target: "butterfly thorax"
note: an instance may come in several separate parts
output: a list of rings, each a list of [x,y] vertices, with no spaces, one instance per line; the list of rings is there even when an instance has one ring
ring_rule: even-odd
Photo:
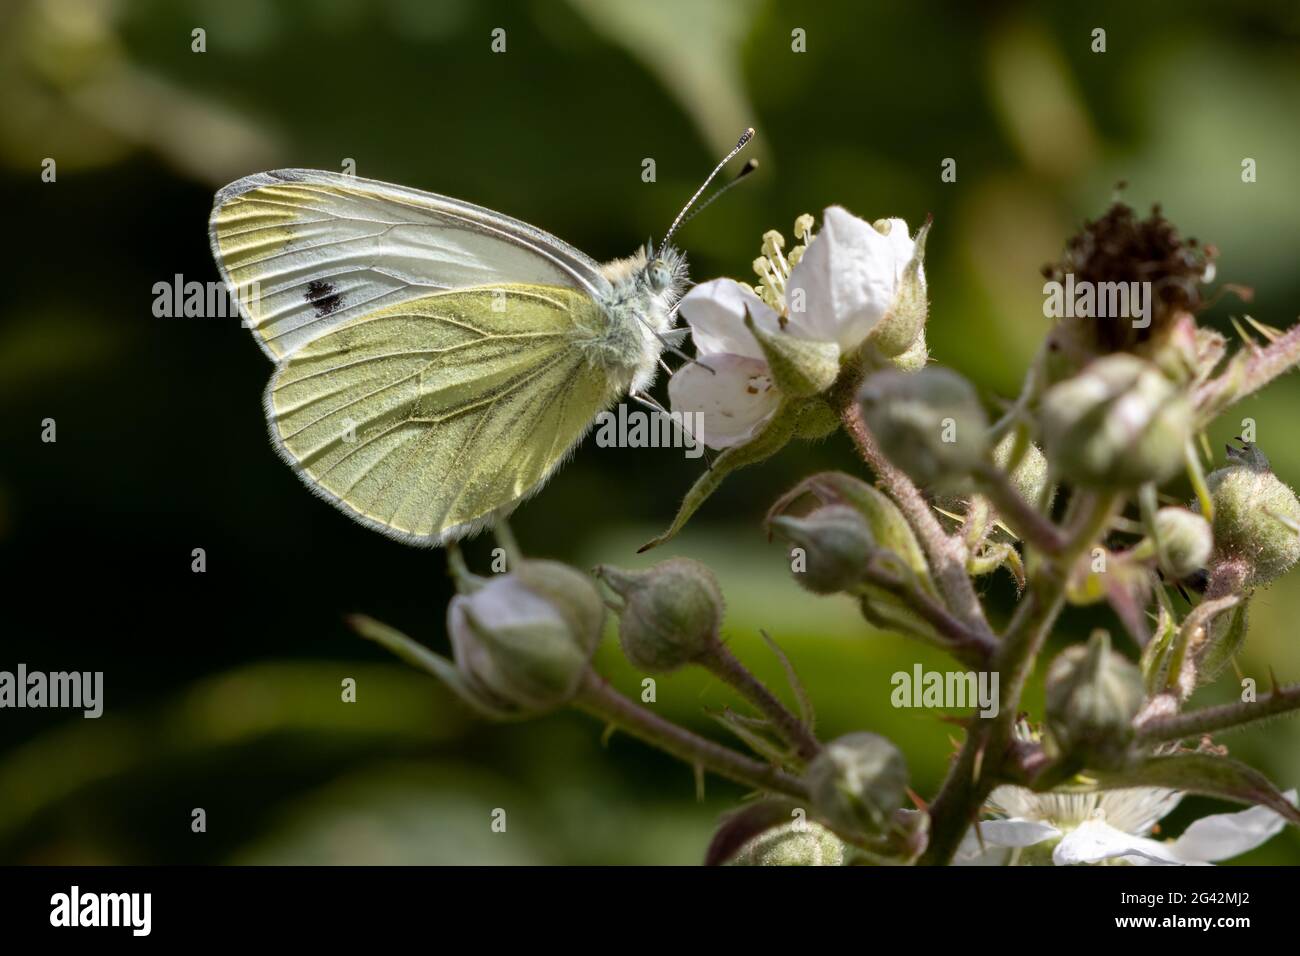
[[[593,352],[593,357],[607,365],[612,373],[627,380],[624,388],[639,392],[653,381],[660,356],[665,346],[665,337],[674,327],[673,307],[680,297],[687,281],[685,256],[673,247],[667,246],[656,253],[644,246],[631,256],[604,264],[600,269],[610,284],[610,292],[596,300],[609,320],[608,330]]]

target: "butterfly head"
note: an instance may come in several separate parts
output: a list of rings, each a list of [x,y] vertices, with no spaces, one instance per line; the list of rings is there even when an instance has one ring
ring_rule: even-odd
[[[680,296],[687,280],[687,268],[685,255],[674,247],[666,245],[656,252],[652,242],[648,242],[644,250],[644,267],[642,271],[643,281],[651,293],[657,295],[665,295],[668,299],[673,300]]]

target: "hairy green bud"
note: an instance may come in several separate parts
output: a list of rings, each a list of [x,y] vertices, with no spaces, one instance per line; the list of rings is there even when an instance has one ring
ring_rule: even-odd
[[[959,486],[983,457],[987,447],[988,420],[972,385],[957,373],[940,367],[930,367],[911,374],[891,369],[872,374],[865,380],[858,397],[864,417],[886,456],[920,486],[941,489]]]
[[[825,505],[802,517],[784,515],[773,518],[770,523],[777,533],[804,552],[791,561],[795,579],[802,586],[815,594],[830,594],[851,590],[861,582],[863,571],[875,548],[875,541],[867,521],[859,511],[847,505]]]
[[[1041,422],[1047,457],[1059,475],[1073,483],[1096,488],[1123,488],[1166,479],[1179,470],[1193,421],[1192,407],[1186,391],[1175,386],[1155,366],[1129,353],[1115,353],[1095,360],[1079,374],[1050,388],[1042,399]]]
[[[896,746],[884,737],[868,732],[859,732],[843,736],[829,743],[807,768],[807,779],[815,812],[832,826],[847,833],[879,833],[887,826],[893,814],[904,802],[909,776],[905,760]]]
[[[793,821],[760,834],[741,847],[726,865],[737,866],[839,866],[844,864],[846,857],[846,846],[832,831],[812,821]]]
[[[1161,569],[1173,578],[1186,578],[1207,565],[1213,552],[1214,538],[1210,524],[1200,514],[1184,508],[1167,507],[1159,509],[1155,516],[1155,532],[1159,545],[1150,537],[1144,538],[1134,549],[1133,556],[1143,561],[1159,554]]]
[[[1126,762],[1133,733],[1132,722],[1144,700],[1144,686],[1139,668],[1111,649],[1109,635],[1103,631],[1095,631],[1086,645],[1075,645],[1063,650],[1052,662],[1046,675],[1046,723],[1056,743],[1065,754],[1081,758],[1087,766],[1097,769],[1117,768]]]
[[[602,565],[595,572],[624,602],[620,615],[620,643],[626,657],[635,666],[650,672],[666,672],[703,659],[716,647],[723,614],[723,598],[712,571],[700,562],[685,558],[671,558],[642,571],[629,571]]]
[[[1265,584],[1281,575],[1300,559],[1300,504],[1295,493],[1269,470],[1266,461],[1262,466],[1257,463],[1235,464],[1212,472],[1207,478],[1214,506],[1213,535],[1217,550],[1224,558],[1242,560],[1250,568],[1249,585]]]
[[[580,573],[553,562],[526,562],[517,572],[490,579],[472,593],[457,595],[449,604],[447,624],[455,662],[466,696],[487,712],[526,715],[543,713],[567,703],[576,694],[600,638],[605,609],[592,582]]]

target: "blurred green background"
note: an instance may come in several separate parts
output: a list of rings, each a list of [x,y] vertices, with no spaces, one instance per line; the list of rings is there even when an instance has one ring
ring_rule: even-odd
[[[104,670],[106,711],[99,721],[57,711],[0,711],[0,862],[695,863],[738,788],[712,778],[699,802],[690,770],[620,735],[603,748],[597,724],[570,714],[504,729],[475,722],[438,687],[350,634],[342,615],[364,610],[445,651],[443,555],[391,543],[311,497],[269,448],[259,397],[272,368],[236,321],[153,317],[154,282],[215,279],[205,225],[215,187],[276,165],[341,169],[475,201],[539,225],[602,259],[624,255],[665,225],[742,128],[756,126],[760,172],[681,233],[696,278],[746,276],[764,231],[836,202],[865,217],[936,218],[929,246],[933,357],[971,376],[990,396],[1012,394],[1045,328],[1039,271],[1083,218],[1103,211],[1120,179],[1137,207],[1158,201],[1183,231],[1220,247],[1219,280],[1254,287],[1253,316],[1278,326],[1295,321],[1300,290],[1295,264],[1300,228],[1300,9],[1290,0],[1033,6],[1017,3],[608,1],[485,3],[410,0],[10,0],[0,7],[0,203],[9,232],[7,281],[0,286],[0,547],[3,554],[3,668]],[[728,597],[727,636],[759,673],[779,682],[779,668],[756,634],[763,627],[782,644],[813,693],[824,735],[871,728],[901,743],[921,795],[936,789],[955,733],[936,713],[891,709],[889,674],[946,661],[863,625],[848,600],[811,598],[790,582],[781,548],[765,543],[758,519],[775,496],[813,469],[858,467],[839,436],[735,475],[669,549],[713,563]],[[662,528],[702,464],[650,449],[598,449],[593,442],[513,522],[526,551],[577,563],[641,564],[634,547]],[[1300,583],[1293,575],[1257,597],[1244,674],[1300,680]],[[1293,376],[1236,410],[1212,434],[1216,449],[1251,415],[1279,475],[1300,483],[1300,384]],[[1232,749],[1286,787],[1300,785],[1300,722],[1291,720],[1228,738]],[[735,702],[715,682],[690,673],[659,680],[658,710],[712,735],[701,707]],[[1298,863],[1300,837],[1291,829],[1244,861]],[[609,642],[599,661],[622,688],[640,685]],[[985,583],[995,619],[1004,619],[1014,592],[1002,576]],[[1072,613],[1054,641],[1078,638],[1107,614]],[[1167,821],[1171,832],[1222,804],[1195,799]],[[1226,295],[1206,315],[1221,328],[1248,307]],[[1232,696],[1232,678],[1198,695],[1204,703]],[[339,701],[344,677],[357,679],[357,703]],[[42,419],[56,419],[58,443],[40,442]],[[508,811],[506,834],[488,828],[494,807]],[[207,549],[207,573],[190,572],[194,547]],[[1258,182],[1241,182],[1242,158],[1257,160]],[[957,159],[957,182],[939,181],[944,158]],[[206,809],[207,833],[190,832],[194,807]],[[506,29],[507,52],[490,52],[495,27]],[[641,181],[642,159],[656,159],[657,182]],[[41,182],[43,159],[57,161],[57,182]],[[206,53],[191,52],[193,28],[206,30]],[[793,29],[806,30],[806,53],[791,51]],[[1096,27],[1106,29],[1106,52],[1090,51]]]

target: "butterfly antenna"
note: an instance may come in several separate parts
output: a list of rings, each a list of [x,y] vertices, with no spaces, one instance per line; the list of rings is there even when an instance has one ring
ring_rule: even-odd
[[[749,142],[756,133],[752,127],[746,129],[735,146],[718,164],[688,201],[674,220],[664,237],[662,244],[666,246],[682,223],[685,216],[691,208],[729,161],[737,155]]]
[[[758,161],[754,159],[749,159],[733,179],[718,189],[704,201],[694,208],[682,220],[678,228],[685,226],[722,196],[730,190],[758,168]]]

